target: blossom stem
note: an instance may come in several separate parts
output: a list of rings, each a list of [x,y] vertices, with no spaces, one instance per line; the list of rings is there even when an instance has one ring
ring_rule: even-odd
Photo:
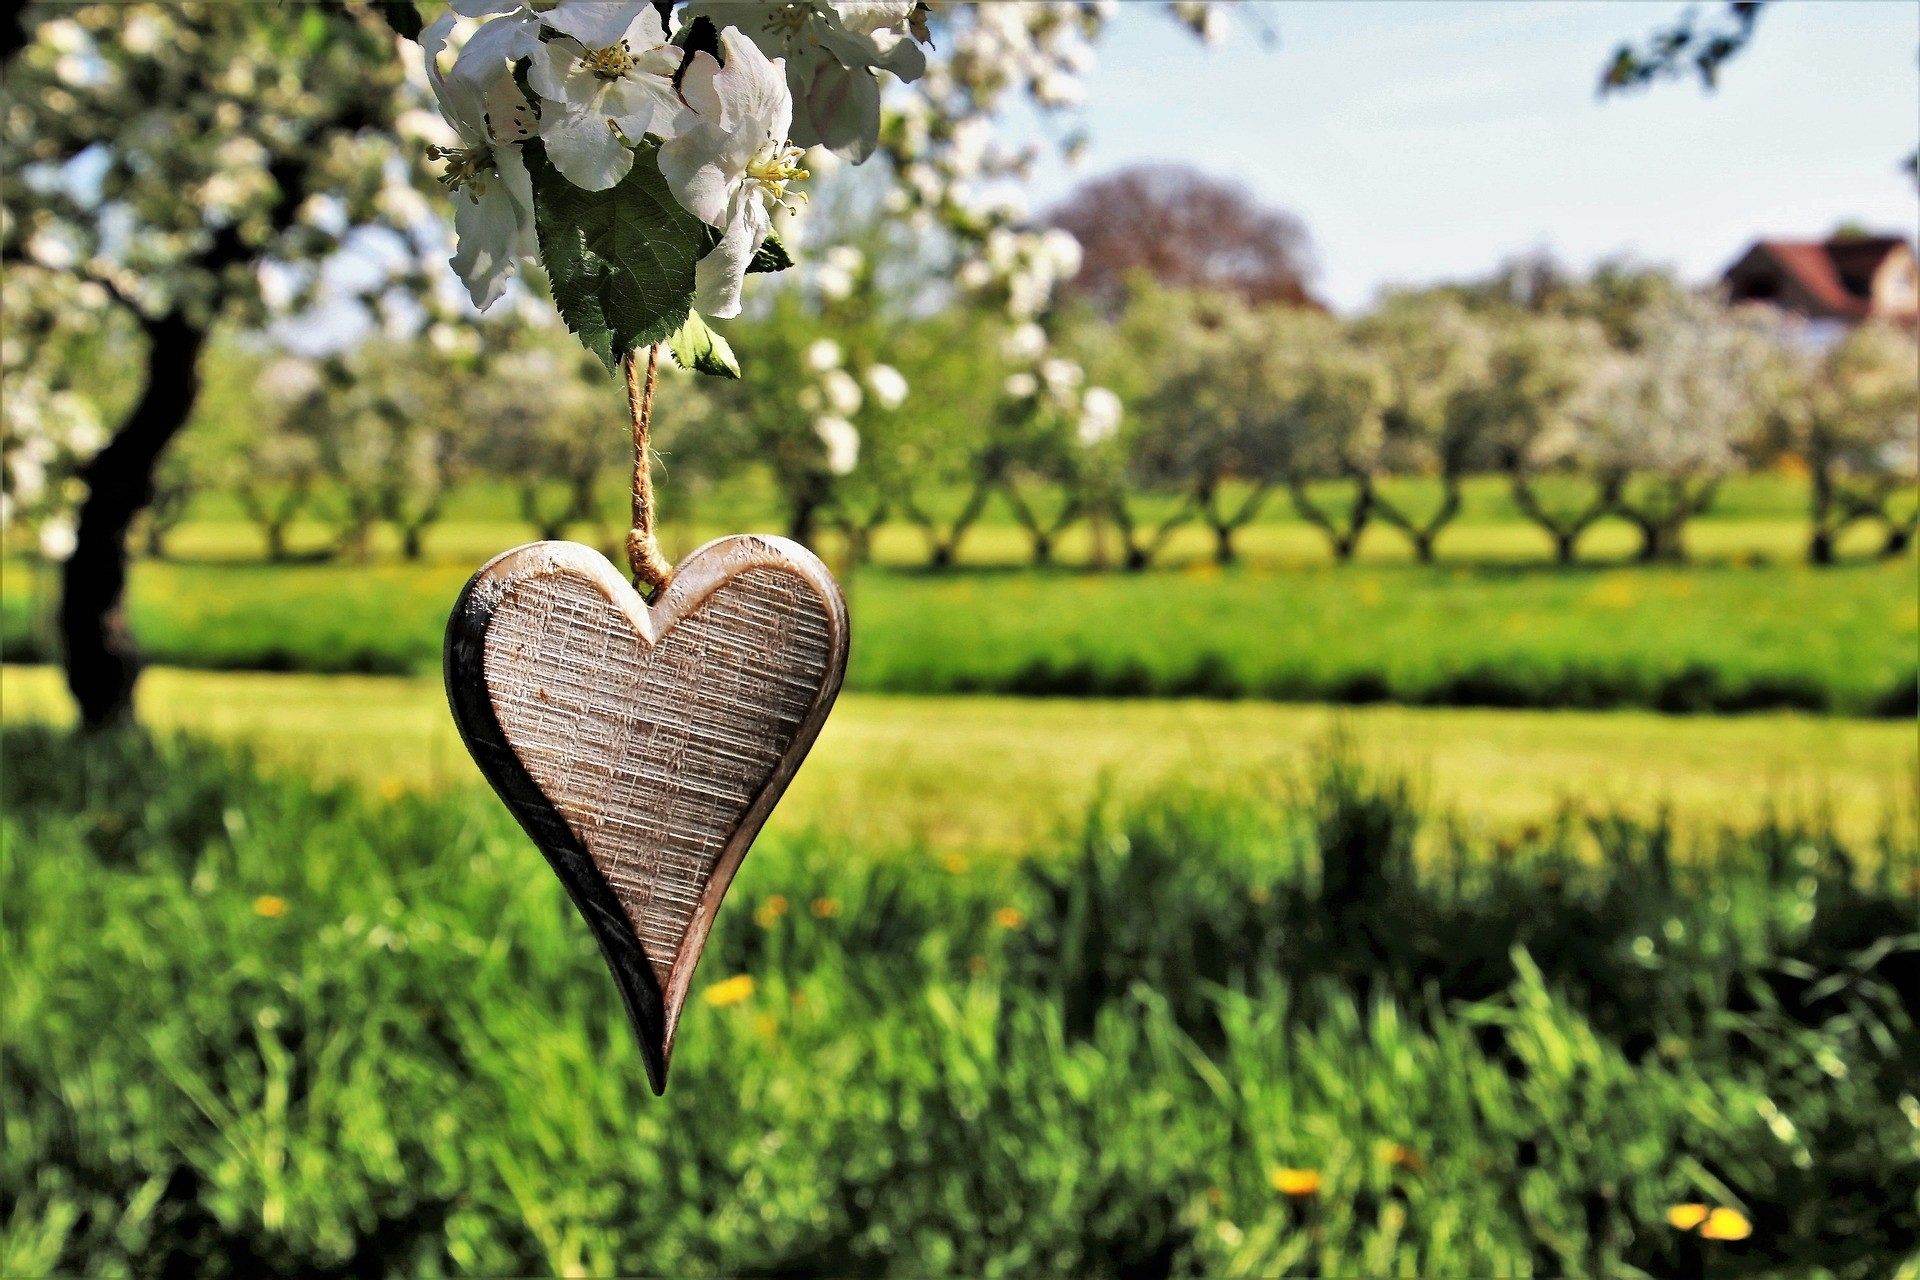
[[[635,586],[648,586],[651,599],[657,600],[671,581],[673,570],[661,551],[653,531],[655,503],[651,477],[649,433],[660,348],[658,343],[649,346],[644,381],[639,372],[637,352],[629,352],[623,360],[634,457],[631,490],[631,526],[626,539],[627,555]]]

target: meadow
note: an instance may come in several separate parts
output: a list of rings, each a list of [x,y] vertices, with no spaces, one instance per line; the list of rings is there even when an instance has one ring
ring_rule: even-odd
[[[0,1018],[0,1274],[1282,1274],[1920,1275],[1920,834],[1911,710],[1917,629],[1912,561],[1802,568],[1785,488],[1762,476],[1693,532],[1693,566],[1629,565],[1624,530],[1600,530],[1587,565],[1554,570],[1487,489],[1431,567],[1371,534],[1354,565],[1332,566],[1309,529],[1275,514],[1246,532],[1241,565],[1216,567],[1195,532],[1147,574],[1090,571],[1084,534],[1062,545],[1062,568],[1024,567],[1021,532],[996,513],[952,574],[917,568],[912,530],[888,529],[862,568],[829,541],[857,626],[850,688],[736,883],[696,981],[666,1098],[652,1098],[602,961],[558,884],[464,758],[435,675],[447,603],[482,558],[528,536],[485,498],[431,535],[426,559],[261,563],[249,530],[211,503],[133,574],[134,625],[156,666],[139,690],[144,733],[80,740],[52,665],[0,666]],[[0,585],[0,639],[10,660],[47,654],[48,574],[13,558]],[[673,550],[759,520],[714,501],[667,537]]]
[[[0,1273],[255,1274],[1282,1274],[1914,1275],[1920,1267],[1920,1039],[1909,997],[1920,981],[1920,851],[1907,836],[1869,847],[1789,822],[1685,839],[1669,826],[1591,813],[1494,844],[1425,810],[1402,779],[1336,751],[1269,778],[1265,792],[1184,787],[1093,810],[1079,830],[1013,858],[969,863],[814,834],[771,835],[743,869],[701,968],[666,1098],[651,1098],[600,960],[557,884],[503,813],[457,794],[318,785],[199,743],[127,737],[86,744],[46,728],[7,729],[0,897],[6,972],[0,1101]]]
[[[1152,572],[1089,571],[1090,533],[1082,526],[1060,544],[1061,568],[1026,568],[1022,532],[997,510],[968,543],[960,572],[935,573],[918,566],[915,530],[889,526],[876,541],[874,564],[854,568],[831,537],[825,552],[847,585],[856,627],[848,688],[867,692],[1202,698],[1547,708],[1647,708],[1673,713],[1792,709],[1853,715],[1913,715],[1920,646],[1914,558],[1812,569],[1796,561],[1803,530],[1788,514],[1797,491],[1778,476],[1748,477],[1690,536],[1699,563],[1672,567],[1624,563],[1625,526],[1597,530],[1587,562],[1564,570],[1538,563],[1545,544],[1536,529],[1515,522],[1496,486],[1475,486],[1461,525],[1444,539],[1440,565],[1410,564],[1403,543],[1384,530],[1368,534],[1357,564],[1332,565],[1313,529],[1275,509],[1243,534],[1243,563],[1223,568],[1210,561],[1204,530],[1186,529]],[[256,536],[215,498],[172,538],[174,560],[140,563],[132,579],[132,618],[147,653],[161,664],[212,669],[404,674],[437,672],[446,611],[469,573],[493,552],[531,537],[501,512],[506,495],[480,485],[464,498],[459,518],[433,530],[426,559],[408,563],[378,543],[368,561],[261,562]],[[0,582],[0,648],[14,662],[50,656],[50,573],[13,559]],[[717,522],[670,524],[665,542],[677,554],[724,530],[773,526],[765,492],[709,495],[697,510]],[[611,549],[617,532],[606,525],[572,533]],[[306,527],[295,545],[312,548],[322,531]]]
[[[843,696],[768,829],[775,837],[829,830],[858,844],[999,857],[1054,838],[1103,798],[1123,800],[1178,781],[1238,790],[1300,765],[1307,753],[1336,736],[1420,780],[1424,801],[1450,819],[1491,835],[1551,824],[1564,812],[1610,811],[1649,821],[1664,817],[1691,833],[1788,819],[1829,824],[1850,840],[1870,844],[1886,827],[1914,824],[1920,755],[1910,724],[1791,713],[1674,717],[1655,713],[1320,706],[1183,699],[1051,699],[849,694]],[[158,667],[143,678],[138,709],[148,727],[249,747],[264,765],[324,782],[354,781],[379,794],[475,789],[470,804],[492,807],[453,728],[439,679],[195,671]],[[7,721],[70,725],[73,709],[54,668],[0,666],[0,713]]]

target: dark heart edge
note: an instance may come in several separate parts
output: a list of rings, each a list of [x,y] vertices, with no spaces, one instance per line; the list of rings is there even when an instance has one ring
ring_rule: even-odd
[[[477,570],[459,594],[449,619],[443,653],[444,684],[455,724],[474,761],[551,866],[590,929],[616,982],[654,1094],[663,1096],[680,1009],[718,907],[748,849],[816,739],[844,679],[848,645],[846,601],[827,567],[803,545],[774,536],[730,535],[703,544],[679,562],[670,589],[649,606],[599,551],[567,540],[529,543],[498,554]],[[578,836],[522,765],[497,719],[484,675],[485,642],[495,609],[514,580],[528,575],[513,569],[534,562],[573,571],[631,594],[629,606],[650,616],[654,643],[730,578],[752,567],[787,568],[821,592],[834,638],[820,692],[764,788],[746,810],[714,867],[669,976],[673,999],[668,998],[613,889]]]

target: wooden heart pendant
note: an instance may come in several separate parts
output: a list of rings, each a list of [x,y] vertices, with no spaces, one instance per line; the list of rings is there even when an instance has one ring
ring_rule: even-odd
[[[445,680],[454,718],[478,766],[556,870],[592,930],[618,983],[656,1093],[662,1092],[681,1008],[716,911],[746,852],[819,732],[844,677],[849,632],[844,598],[826,567],[806,548],[780,537],[732,536],[707,543],[680,563],[668,589],[650,606],[604,556],[581,544],[548,540],[507,551],[479,569],[463,591],[450,619],[445,648]]]

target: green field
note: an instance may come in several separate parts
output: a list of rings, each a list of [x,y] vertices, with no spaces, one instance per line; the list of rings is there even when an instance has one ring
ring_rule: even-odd
[[[1642,713],[1527,712],[1379,707],[1341,709],[1248,703],[844,695],[769,829],[776,835],[828,830],[863,844],[918,844],[944,851],[1026,849],[1079,820],[1096,797],[1121,800],[1172,782],[1233,786],[1286,773],[1338,731],[1368,757],[1417,775],[1433,806],[1500,833],[1550,823],[1562,809],[1608,808],[1650,819],[1663,806],[1689,831],[1758,824],[1768,816],[1829,816],[1848,837],[1866,843],[1888,823],[1910,824],[1917,771],[1915,738],[1910,725],[1790,714],[1681,718]],[[323,780],[351,779],[387,793],[480,785],[454,732],[438,680],[158,670],[148,673],[140,692],[143,721],[251,746],[266,764]],[[51,668],[0,667],[0,712],[8,720],[68,721],[72,707]]]
[[[1603,566],[1561,570],[1487,560],[1429,567],[1381,561],[1338,567],[1266,552],[1254,538],[1249,564],[1222,570],[1203,560],[1143,575],[1001,568],[942,575],[891,565],[845,571],[856,631],[848,687],[867,692],[1236,697],[1307,701],[1592,708],[1637,707],[1686,712],[1787,708],[1855,714],[1911,715],[1920,643],[1914,560],[1817,570],[1739,552],[1690,567]],[[187,531],[225,540],[188,559],[195,538],[183,536],[181,561],[138,565],[132,587],[134,627],[158,662],[203,668],[423,674],[437,669],[444,620],[460,585],[486,555],[526,536],[509,525],[452,525],[428,561],[270,565],[242,559],[235,526]],[[0,591],[0,645],[14,661],[54,651],[46,623],[54,586],[47,572],[10,561]],[[1307,529],[1277,524],[1258,532],[1311,553]],[[1511,545],[1527,532],[1509,524],[1461,531]],[[1743,526],[1731,520],[1712,527],[1714,538],[1731,538]],[[682,530],[669,545],[684,551],[701,533]],[[992,537],[1010,546],[1017,531],[996,525]],[[1785,539],[1790,526],[1759,526]]]
[[[1131,798],[1116,817],[1019,860],[923,860],[908,845],[772,832],[737,881],[697,979],[665,1100],[652,1098],[595,947],[550,874],[501,809],[430,791],[388,798],[255,772],[206,747],[8,729],[1,836],[0,1273],[218,1274],[1613,1274],[1879,1277],[1920,1267],[1912,992],[1920,982],[1920,853],[1908,839],[1869,849],[1791,823],[1713,839],[1594,814],[1495,844],[1420,807],[1393,777],[1322,757],[1301,787]],[[1715,1209],[1713,1236],[1668,1220]]]

